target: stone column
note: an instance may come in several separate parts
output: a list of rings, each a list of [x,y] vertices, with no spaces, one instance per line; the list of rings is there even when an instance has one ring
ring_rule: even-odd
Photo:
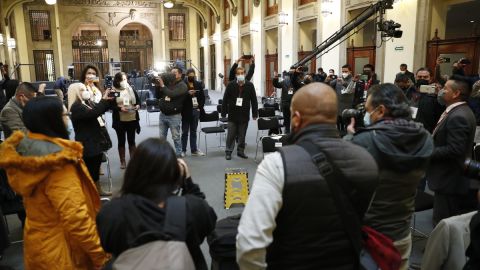
[[[287,0],[280,0],[279,3],[279,11],[283,12],[287,14],[287,25],[284,25],[278,28],[278,70],[281,71],[286,70],[288,71],[291,65],[292,65],[297,61],[298,57],[298,39],[294,38],[298,33],[298,25],[295,19],[296,17],[296,5],[297,1]]]
[[[252,30],[250,35],[250,39],[252,54],[255,55],[255,71],[253,76],[252,81],[255,87],[257,96],[265,96],[265,32],[263,28],[263,20],[264,14],[263,9],[264,5],[263,2],[257,7],[253,6],[251,17],[250,25]]]

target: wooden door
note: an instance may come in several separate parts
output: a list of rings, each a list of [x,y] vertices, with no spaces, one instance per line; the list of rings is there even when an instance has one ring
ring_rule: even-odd
[[[232,63],[231,65],[231,59],[224,58],[224,75],[223,82],[225,86],[228,84],[229,80],[229,74]]]
[[[279,72],[278,69],[278,54],[267,54],[265,55],[266,81],[266,87],[265,85],[266,96],[270,96],[274,93],[274,88],[272,83],[272,79],[274,76],[274,71]]]
[[[478,71],[480,56],[480,37],[473,37],[469,38],[464,38],[445,40],[441,40],[437,38],[427,42],[427,54],[426,65],[433,71],[435,68],[436,60],[440,55],[447,61],[440,66],[442,75],[446,74],[451,75],[453,63],[461,58],[466,58],[470,60],[472,64],[465,66],[465,75],[472,76],[478,75],[474,72]]]
[[[347,60],[348,64],[352,67],[353,71],[353,74],[361,74],[363,71],[363,66],[366,64],[370,64],[375,65],[376,50],[376,46],[368,46],[364,47],[353,47],[347,48]]]
[[[315,73],[316,71],[316,59],[315,57],[309,61],[305,66],[309,67],[307,73]],[[298,59],[301,60],[307,56],[311,54],[311,51],[299,51],[298,54]]]

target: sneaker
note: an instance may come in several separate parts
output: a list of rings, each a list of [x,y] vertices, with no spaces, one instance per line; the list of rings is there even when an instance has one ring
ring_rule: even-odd
[[[181,152],[180,157],[184,158],[185,156],[186,158],[186,152]]]
[[[202,151],[198,150],[194,152],[192,152],[192,156],[205,156],[205,155]]]
[[[232,157],[231,153],[226,153],[226,160],[231,160],[232,158]]]

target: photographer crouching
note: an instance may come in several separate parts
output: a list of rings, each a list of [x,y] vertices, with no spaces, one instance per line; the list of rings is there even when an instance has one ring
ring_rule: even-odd
[[[419,123],[412,121],[410,108],[406,97],[402,90],[393,84],[388,83],[372,86],[369,92],[365,106],[364,124],[366,128],[355,130],[355,118],[352,118],[347,130],[349,134],[345,138],[367,149],[374,158],[378,164],[380,181],[370,207],[365,216],[364,223],[391,238],[402,257],[402,264],[400,269],[408,269],[408,260],[412,245],[410,229],[410,222],[414,209],[414,205],[417,186],[425,174],[430,157],[433,152],[433,141],[427,130]]]

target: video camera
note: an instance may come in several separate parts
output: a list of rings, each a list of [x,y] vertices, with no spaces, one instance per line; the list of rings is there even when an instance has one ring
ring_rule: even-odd
[[[113,76],[109,75],[106,75],[104,79],[104,89],[109,89],[113,87]]]
[[[348,123],[350,124],[352,116],[355,120],[355,124],[354,128],[356,129],[364,127],[364,123],[363,120],[365,113],[365,105],[366,104],[362,103],[358,105],[357,105],[356,109],[344,109],[341,115],[343,123]]]

